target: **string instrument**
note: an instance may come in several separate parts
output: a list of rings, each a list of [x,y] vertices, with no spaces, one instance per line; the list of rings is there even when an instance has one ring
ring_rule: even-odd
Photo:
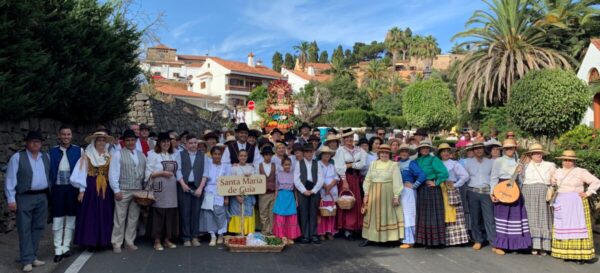
[[[520,160],[513,174],[510,179],[499,183],[495,186],[493,190],[493,194],[501,203],[510,204],[515,202],[519,199],[520,195],[520,189],[516,181],[518,176],[522,169],[524,164],[524,160],[529,157],[523,156]]]

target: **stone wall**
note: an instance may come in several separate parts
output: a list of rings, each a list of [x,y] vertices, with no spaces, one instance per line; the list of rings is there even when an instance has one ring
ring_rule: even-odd
[[[206,129],[219,129],[223,124],[218,113],[214,113],[177,99],[173,99],[169,101],[162,101],[149,97],[145,94],[137,93],[131,99],[130,111],[126,118],[100,124],[93,124],[73,126],[74,144],[84,145],[84,137],[101,125],[113,132],[122,132],[132,122],[145,123],[153,127],[156,132],[173,129],[179,132],[186,130],[200,135]],[[4,181],[6,166],[10,158],[15,152],[24,149],[24,137],[28,130],[39,130],[45,138],[43,150],[47,151],[50,147],[58,144],[57,131],[63,122],[50,119],[33,118],[17,122],[0,121],[0,232],[5,232],[14,228],[14,214],[8,212],[4,191]]]

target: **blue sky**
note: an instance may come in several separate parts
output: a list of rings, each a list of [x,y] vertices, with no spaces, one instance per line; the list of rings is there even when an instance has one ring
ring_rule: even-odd
[[[293,1],[263,0],[223,0],[219,1],[197,0],[135,0],[131,7],[132,14],[141,14],[151,18],[162,12],[164,21],[156,31],[162,43],[177,49],[179,54],[210,55],[232,60],[245,61],[247,54],[251,51],[266,64],[270,65],[274,51],[294,53],[292,47],[304,40],[309,41],[316,40],[321,50],[328,50],[331,57],[332,50],[340,44],[347,48],[351,47],[355,41],[369,43],[374,40],[383,41],[387,30],[395,26],[403,28],[410,27],[416,34],[436,36],[443,52],[448,51],[454,43],[449,40],[456,33],[465,29],[464,24],[476,9],[484,8],[484,3],[479,0],[374,0],[322,1],[302,0]]]

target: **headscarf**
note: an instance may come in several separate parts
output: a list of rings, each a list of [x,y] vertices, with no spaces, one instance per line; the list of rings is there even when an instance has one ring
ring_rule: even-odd
[[[98,152],[95,147],[95,140],[97,139],[92,139],[90,143],[85,150],[84,157],[88,159],[88,164],[90,164],[94,167],[98,168],[106,165],[110,160],[110,155],[108,152],[109,145],[107,142],[106,146],[105,153],[101,155]],[[108,173],[105,173],[99,170],[96,180],[96,190],[99,197],[101,194],[103,199],[106,193],[107,185],[107,177]]]

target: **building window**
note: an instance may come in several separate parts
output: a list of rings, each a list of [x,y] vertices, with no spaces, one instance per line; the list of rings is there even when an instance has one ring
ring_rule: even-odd
[[[156,76],[161,76],[161,72],[154,72],[153,75]]]
[[[205,89],[206,87],[206,83],[204,80],[202,83],[201,81],[200,87],[201,89]]]
[[[229,79],[229,85],[234,86],[244,86],[244,81],[240,79]]]
[[[178,73],[173,73],[173,77],[175,78],[179,78],[180,76],[180,74]]]

